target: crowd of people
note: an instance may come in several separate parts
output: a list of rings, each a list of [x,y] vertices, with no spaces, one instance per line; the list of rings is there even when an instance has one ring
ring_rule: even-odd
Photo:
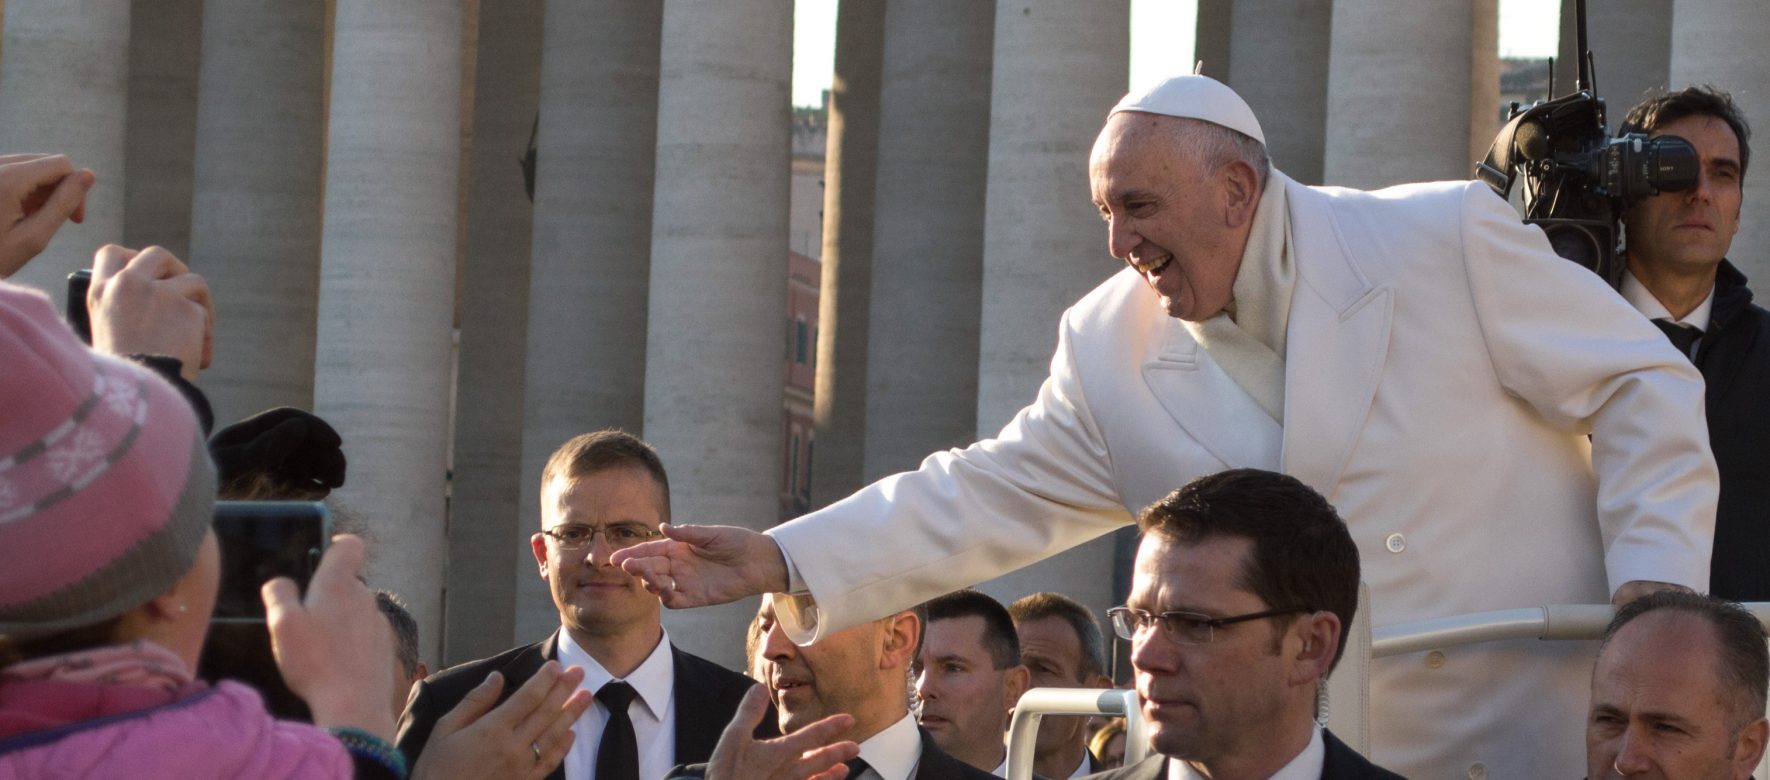
[[[1770,740],[1765,629],[1734,600],[1770,599],[1770,534],[1762,527],[1756,415],[1770,380],[1770,321],[1725,255],[1738,225],[1750,130],[1725,92],[1697,87],[1649,99],[1629,112],[1624,129],[1690,139],[1702,164],[1694,188],[1647,197],[1624,213],[1628,268],[1619,291],[1553,254],[1543,236],[1479,183],[1410,185],[1374,193],[1299,185],[1271,165],[1258,119],[1231,89],[1202,76],[1181,76],[1127,97],[1110,113],[1091,157],[1090,182],[1121,271],[1065,314],[1049,381],[1000,436],[928,461],[772,531],[672,523],[669,476],[657,451],[625,431],[591,431],[563,443],[544,466],[531,552],[561,621],[546,639],[431,673],[399,598],[363,584],[364,540],[334,537],[304,591],[283,577],[262,586],[273,667],[222,674],[235,650],[210,633],[220,569],[212,509],[223,498],[317,500],[346,480],[345,440],[307,411],[274,409],[217,431],[198,382],[210,359],[214,322],[207,283],[165,249],[100,248],[87,297],[92,344],[81,343],[42,293],[0,283],[0,780],[49,776],[928,780],[1005,777],[1009,718],[1027,689],[1136,687],[1151,756],[1123,767],[1125,723],[1046,717],[1033,749],[1036,778],[1274,778],[1750,776]],[[1377,623],[1549,603],[1613,602],[1619,609],[1599,645],[1509,642],[1374,662],[1369,757],[1324,728],[1320,703],[1354,621],[1363,583]],[[1107,616],[1131,649],[1131,679],[1110,678],[1104,629],[1088,607],[1052,591],[1004,604],[970,586],[1133,521],[1142,529],[1129,594]],[[81,209],[96,176],[61,155],[0,155],[0,278],[19,270]],[[661,612],[762,595],[746,638],[747,666],[733,671],[672,645]]]

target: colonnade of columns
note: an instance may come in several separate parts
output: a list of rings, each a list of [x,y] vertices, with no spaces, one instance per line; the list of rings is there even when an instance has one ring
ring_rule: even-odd
[[[638,432],[658,447],[672,475],[675,520],[765,527],[775,520],[779,468],[793,1],[617,3],[600,0],[5,0],[0,46],[0,151],[63,150],[100,173],[83,225],[70,227],[16,280],[53,291],[105,241],[167,244],[210,280],[218,305],[217,365],[202,380],[224,422],[276,404],[311,406],[345,435],[351,475],[337,502],[373,540],[372,582],[403,593],[423,627],[425,656],[457,662],[538,638],[557,623],[526,541],[538,526],[540,467],[569,435],[612,425]],[[929,452],[995,433],[1035,392],[1045,375],[1061,310],[1115,270],[1087,186],[1088,153],[1105,113],[1127,88],[1130,1],[847,2],[840,7],[826,168],[813,498],[821,506],[877,476],[912,467]],[[1277,166],[1304,181],[1365,187],[1432,178],[1464,178],[1498,126],[1495,0],[1202,1],[1197,34],[1204,67],[1241,91],[1262,119]],[[1593,44],[1614,119],[1647,84],[1709,82],[1732,90],[1759,126],[1770,126],[1770,60],[1755,54],[1770,8],[1751,0],[1620,0],[1595,5]],[[985,585],[1002,598],[1050,588],[1108,607],[1114,551],[1108,540]],[[671,636],[684,647],[733,665],[750,605],[670,615]],[[1746,214],[1734,256],[1750,276],[1770,272],[1757,255],[1770,244],[1760,176],[1747,176]],[[517,160],[533,131],[540,151],[531,208]]]

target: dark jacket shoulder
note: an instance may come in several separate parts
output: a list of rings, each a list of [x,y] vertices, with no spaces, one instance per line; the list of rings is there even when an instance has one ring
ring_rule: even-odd
[[[1323,733],[1325,752],[1322,780],[1405,780],[1401,776],[1374,764],[1344,743],[1329,731],[1324,728]]]
[[[672,646],[675,681],[676,760],[680,764],[708,761],[726,725],[731,721],[748,689],[756,683],[751,678]],[[779,736],[778,719],[772,703],[754,733],[755,738],[764,739]]]
[[[996,778],[993,774],[965,763],[944,752],[934,741],[930,733],[918,727],[922,748],[913,780],[991,780]]]
[[[1331,731],[1323,730],[1324,754],[1322,780],[1405,780],[1401,776],[1373,764],[1333,735]],[[1087,776],[1086,780],[1160,780],[1165,777],[1166,757],[1156,753],[1135,764],[1101,773]]]
[[[406,707],[397,724],[396,744],[408,759],[409,764],[415,765],[425,746],[438,719],[459,704],[466,694],[483,682],[495,670],[505,678],[498,702],[502,703],[547,662],[557,655],[557,633],[540,642],[517,647],[494,656],[461,664],[433,674],[413,686]]]
[[[995,775],[964,763],[946,753],[935,744],[930,734],[918,727],[918,731],[921,741],[921,750],[913,780],[999,780]],[[699,780],[705,777],[707,767],[704,763],[676,767],[667,776],[667,780]]]
[[[1699,346],[1695,361],[1706,382],[1705,403],[1712,451],[1719,469],[1720,481],[1711,570],[1710,593],[1735,601],[1760,601],[1770,598],[1770,569],[1762,564],[1770,555],[1770,525],[1761,521],[1765,507],[1770,505],[1770,411],[1763,402],[1770,394],[1770,313],[1753,303],[1746,279],[1729,261],[1723,261],[1718,271],[1709,326]]]

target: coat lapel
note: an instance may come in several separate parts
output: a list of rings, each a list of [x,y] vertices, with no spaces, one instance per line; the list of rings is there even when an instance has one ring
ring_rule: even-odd
[[[1200,445],[1229,467],[1278,468],[1282,434],[1277,423],[1210,358],[1179,321],[1164,317],[1159,334],[1153,339],[1142,368],[1143,377],[1157,401]]]
[[[676,758],[678,762],[698,761],[710,756],[725,725],[716,718],[708,717],[709,706],[703,694],[710,685],[696,670],[684,662],[683,651],[672,645],[672,659],[675,678],[675,694]]]
[[[1294,241],[1299,277],[1287,329],[1286,384],[1282,470],[1331,497],[1366,419],[1386,361],[1393,310],[1393,290],[1370,284],[1354,263],[1333,220],[1327,196],[1298,184],[1290,191]]]

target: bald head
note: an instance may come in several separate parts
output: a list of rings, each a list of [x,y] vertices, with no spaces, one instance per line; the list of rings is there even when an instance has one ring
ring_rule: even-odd
[[[1656,594],[1625,606],[1612,624],[1594,665],[1586,737],[1589,777],[1649,776],[1740,779],[1748,777],[1762,754],[1770,728],[1764,717],[1766,679],[1764,634],[1756,619],[1739,607],[1704,596]]]

